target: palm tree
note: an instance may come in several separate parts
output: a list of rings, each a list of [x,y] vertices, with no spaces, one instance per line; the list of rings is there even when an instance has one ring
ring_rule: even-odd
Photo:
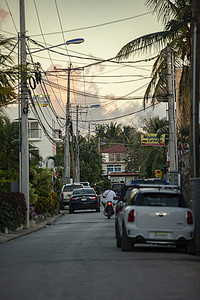
[[[166,154],[165,147],[157,147],[151,148],[153,147],[147,147],[148,154],[147,152],[146,155],[140,166],[140,175],[146,177],[154,177],[155,175],[155,170],[158,169],[163,170],[166,166]],[[144,119],[145,124],[143,128],[144,131],[148,133],[157,133],[158,137],[162,134],[163,134],[167,135],[168,131],[168,121],[164,118],[159,119],[159,117],[154,117],[156,118]]]
[[[14,50],[17,45],[16,41],[15,44],[13,39],[5,39],[1,34],[0,37],[0,109],[2,112],[2,108],[7,105],[11,103],[16,101],[17,95],[15,91],[15,83],[18,77],[18,68],[14,66],[14,61],[12,57],[12,54]]]
[[[190,74],[191,70],[190,62],[191,54],[191,26],[192,4],[192,0],[176,0],[172,1],[166,0],[146,0],[145,3],[150,10],[157,14],[158,20],[161,20],[164,26],[164,30],[159,32],[148,34],[133,40],[126,44],[119,52],[116,57],[118,61],[125,58],[128,58],[138,53],[150,53],[152,49],[160,50],[152,69],[152,78],[146,90],[144,97],[144,107],[150,98],[153,105],[157,102],[163,101],[167,94],[167,44],[169,43],[174,54],[174,58],[175,68],[180,70],[179,92],[178,99],[179,105],[181,109],[183,123],[186,124],[185,120],[188,120],[189,115],[190,89],[190,82],[191,78]]]

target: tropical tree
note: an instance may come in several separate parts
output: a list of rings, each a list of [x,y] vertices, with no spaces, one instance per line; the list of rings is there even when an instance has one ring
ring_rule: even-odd
[[[158,20],[162,22],[164,26],[164,30],[163,31],[151,33],[135,39],[124,45],[117,55],[117,59],[119,60],[133,56],[138,54],[149,53],[153,50],[158,50],[159,54],[156,58],[152,70],[152,78],[146,90],[144,97],[144,106],[151,98],[151,103],[160,102],[166,98],[167,92],[167,46],[169,43],[172,51],[173,51],[175,68],[180,71],[179,90],[178,100],[183,118],[182,119],[184,126],[188,122],[189,115],[191,68],[190,60],[191,58],[191,30],[192,0],[176,0],[172,1],[166,0],[146,0],[145,3],[147,7],[157,15]]]
[[[0,157],[0,169],[5,170],[14,169],[18,170],[18,166],[19,158],[18,160],[19,154],[19,132],[18,125],[17,123],[13,123],[8,119],[10,118],[1,115],[0,118],[0,134],[1,138]]]
[[[97,145],[92,141],[88,144],[85,138],[81,137],[79,142],[80,148],[80,173],[81,181],[88,181],[92,184],[93,184],[102,180],[102,164],[101,157],[98,151]]]
[[[17,95],[15,89],[16,84],[15,84],[18,77],[18,67],[15,66],[14,61],[12,55],[16,46],[17,46],[17,42],[13,39],[5,39],[1,34],[0,37],[0,111],[5,106],[16,101]]]
[[[145,146],[146,150],[147,151],[143,160],[141,163],[140,168],[140,175],[147,178],[150,177],[155,177],[155,170],[157,169],[164,170],[166,166],[166,151],[165,147],[159,147]],[[167,137],[168,131],[168,121],[164,118],[159,119],[159,117],[156,117],[148,119],[144,119],[144,126],[143,128],[144,132],[149,133],[157,133],[158,137],[162,134],[165,134]]]

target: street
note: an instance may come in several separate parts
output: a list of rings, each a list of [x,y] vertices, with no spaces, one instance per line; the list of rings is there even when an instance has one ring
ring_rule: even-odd
[[[70,215],[66,214],[56,220],[55,224],[28,235],[9,242],[0,246],[0,286],[1,300],[47,300],[77,299],[82,300],[94,299],[98,300],[102,299],[153,300],[190,299],[195,300],[200,299],[200,258],[196,256],[190,256],[183,253],[178,253],[174,248],[142,247],[136,247],[132,252],[123,252],[116,247],[114,228],[114,219],[109,220],[105,218],[102,211],[98,213],[94,211],[80,211]]]

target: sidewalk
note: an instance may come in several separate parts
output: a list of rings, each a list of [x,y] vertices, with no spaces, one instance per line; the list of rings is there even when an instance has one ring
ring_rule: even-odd
[[[3,244],[8,242],[12,240],[31,233],[39,230],[46,227],[47,226],[51,226],[57,218],[61,217],[66,213],[61,213],[52,217],[50,217],[43,221],[35,224],[31,227],[27,229],[26,228],[22,229],[19,229],[13,232],[9,233],[4,233],[0,232],[0,244]]]

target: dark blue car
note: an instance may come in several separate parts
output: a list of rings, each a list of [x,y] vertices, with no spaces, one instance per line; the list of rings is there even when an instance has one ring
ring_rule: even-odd
[[[100,196],[96,194],[95,190],[92,188],[78,188],[80,189],[75,189],[72,194],[71,198],[69,202],[69,212],[70,214],[74,212],[76,210],[80,210],[93,209],[97,211],[98,212],[100,212]]]

